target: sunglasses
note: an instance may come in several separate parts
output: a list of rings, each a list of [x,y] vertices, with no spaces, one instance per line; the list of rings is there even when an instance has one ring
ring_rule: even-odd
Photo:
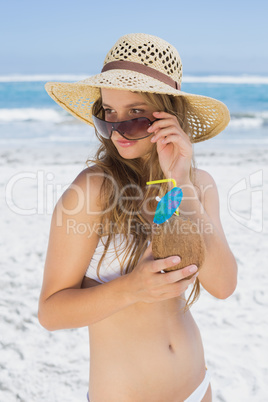
[[[155,121],[160,119],[152,121],[145,117],[141,117],[125,121],[117,122],[111,122],[103,120],[93,115],[92,116],[93,122],[98,133],[103,137],[107,139],[111,138],[113,131],[116,131],[126,139],[129,140],[139,140],[147,137],[153,134],[152,132],[148,134],[147,130]]]

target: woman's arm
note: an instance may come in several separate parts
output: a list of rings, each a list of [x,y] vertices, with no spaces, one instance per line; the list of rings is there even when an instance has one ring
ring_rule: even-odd
[[[102,181],[101,175],[91,167],[81,172],[57,203],[52,217],[48,247],[44,271],[43,282],[39,302],[38,318],[42,326],[51,331],[58,329],[83,327],[96,322],[134,303],[128,290],[126,277],[121,277],[110,282],[95,287],[80,289],[87,268],[99,240],[98,232],[101,216],[101,207],[96,203]]]
[[[45,300],[40,302],[38,317],[40,322],[47,330],[52,331],[60,329],[77,328],[87,326],[95,323],[108,317],[124,308],[125,308],[136,302],[132,299],[131,294],[128,289],[127,275],[126,275],[101,285],[83,289],[79,288],[71,288],[63,289],[55,293]]]
[[[93,171],[86,169],[75,180],[59,200],[54,210],[52,218],[48,248],[45,265],[42,289],[39,300],[38,318],[42,326],[51,331],[59,329],[84,327],[96,323],[125,308],[137,302],[143,302],[150,303],[180,296],[195,279],[195,275],[188,281],[187,277],[192,274],[190,266],[178,271],[172,271],[162,275],[161,270],[176,265],[179,261],[173,256],[157,260],[153,260],[152,249],[152,243],[148,246],[136,267],[131,272],[109,282],[96,286],[85,287],[83,278],[99,240],[97,232],[100,224],[102,211],[96,201],[99,195],[101,183],[100,177],[92,176]]]
[[[206,248],[205,260],[199,273],[199,280],[202,285],[209,293],[218,298],[224,299],[230,296],[235,290],[237,283],[237,264],[234,255],[230,249],[221,224],[219,210],[219,199],[217,187],[215,181],[209,173],[200,169],[196,169],[196,174],[197,184],[201,190],[199,197],[195,187],[190,183],[181,186],[183,191],[183,198],[180,207],[180,212],[184,214],[197,223],[204,237]]]
[[[85,276],[84,276],[81,286],[81,288],[88,288],[96,286],[103,284],[102,283]]]

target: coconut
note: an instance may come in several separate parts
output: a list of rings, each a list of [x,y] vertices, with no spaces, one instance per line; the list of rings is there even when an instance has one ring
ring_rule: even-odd
[[[170,256],[179,255],[181,259],[180,263],[179,263],[174,266],[164,269],[165,272],[181,269],[189,265],[196,265],[199,271],[204,261],[205,255],[205,243],[202,235],[199,230],[198,225],[188,218],[179,215],[173,214],[168,220],[160,224],[156,224],[153,228],[152,235],[152,252],[154,259],[162,259]],[[191,278],[193,275],[186,278]]]

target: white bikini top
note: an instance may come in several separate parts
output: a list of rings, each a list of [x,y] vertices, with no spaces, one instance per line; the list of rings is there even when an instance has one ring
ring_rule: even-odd
[[[103,238],[99,240],[98,244],[88,266],[85,276],[95,280],[101,283],[108,282],[121,276],[120,269],[120,262],[122,262],[124,258],[125,254],[124,250],[127,242],[125,238],[124,240],[123,234],[115,234],[115,245],[113,239],[111,241],[101,265],[99,271],[99,276],[103,282],[101,282],[97,274],[97,269],[98,263],[104,251],[104,246],[102,242],[106,243],[108,236],[104,236]],[[126,272],[126,266],[123,270],[123,274],[127,273]],[[117,251],[118,257],[116,257],[115,246]],[[133,237],[133,235],[131,234],[128,236]],[[135,244],[133,244],[132,251]],[[150,242],[148,241],[148,247]]]

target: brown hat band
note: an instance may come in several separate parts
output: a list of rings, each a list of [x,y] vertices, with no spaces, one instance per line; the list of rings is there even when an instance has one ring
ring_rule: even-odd
[[[138,72],[156,79],[176,89],[180,90],[181,87],[180,84],[167,75],[152,68],[139,63],[126,61],[114,61],[106,64],[103,68],[101,72],[103,72],[115,69],[131,70],[132,71]]]

